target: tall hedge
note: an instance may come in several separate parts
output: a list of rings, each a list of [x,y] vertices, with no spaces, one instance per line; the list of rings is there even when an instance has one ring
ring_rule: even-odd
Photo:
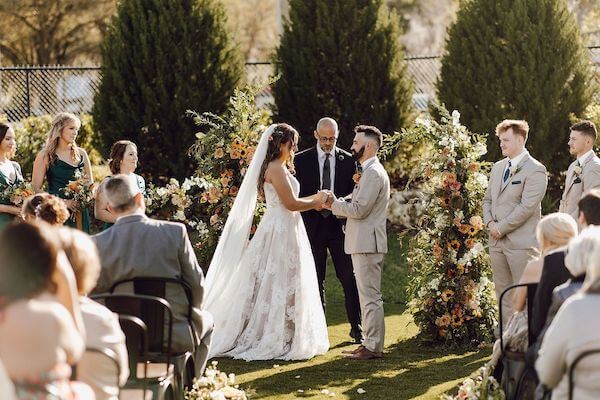
[[[95,100],[94,113],[96,128],[103,139],[105,154],[113,142],[120,139],[130,139],[139,145],[140,170],[153,178],[166,177],[184,178],[194,171],[186,152],[194,142],[196,129],[192,120],[185,115],[188,109],[221,113],[226,107],[228,100],[242,76],[243,65],[226,27],[226,17],[222,6],[217,0],[122,0],[102,46],[102,80]]]
[[[438,87],[440,100],[451,110],[460,110],[462,122],[474,132],[489,133],[487,144],[491,161],[501,158],[498,142],[493,132],[496,125],[505,118],[526,119],[531,127],[528,146],[533,155],[547,166],[554,174],[566,168],[569,162],[567,142],[570,112],[580,116],[591,99],[592,91],[589,54],[582,44],[579,29],[564,0],[469,0],[464,3],[458,14],[456,23],[450,28],[447,44],[447,51],[442,60],[441,75]]]
[[[297,128],[303,136],[309,138],[301,143],[302,147],[315,143],[311,138],[316,123],[322,116],[330,116],[336,119],[340,125],[340,146],[348,148],[353,138],[352,127],[360,122],[376,125],[385,133],[400,129],[410,118],[412,106],[412,89],[410,80],[406,76],[406,69],[399,40],[398,18],[379,0],[290,0],[289,19],[285,25],[280,45],[275,57],[280,78],[273,87],[276,106],[275,120],[288,122]]]

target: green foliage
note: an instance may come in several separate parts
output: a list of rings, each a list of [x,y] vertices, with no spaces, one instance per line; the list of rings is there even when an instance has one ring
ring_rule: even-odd
[[[532,154],[555,173],[566,169],[570,159],[568,152],[567,141],[570,113],[580,115],[591,100],[593,89],[590,71],[589,52],[583,47],[578,27],[564,0],[471,0],[464,2],[458,14],[456,23],[450,29],[447,44],[447,52],[442,60],[441,74],[438,86],[440,100],[450,109],[460,110],[465,125],[475,132],[488,133],[489,160],[496,160],[501,157],[497,139],[493,133],[496,125],[505,118],[526,119],[531,127],[528,146]]]
[[[35,157],[44,145],[49,131],[52,125],[53,116],[47,115],[29,117],[13,124],[17,141],[17,154],[15,159],[20,165],[25,176],[30,177],[32,173]],[[90,158],[92,165],[98,165],[103,163],[103,160],[98,149],[100,145],[99,139],[93,128],[92,116],[85,114],[79,116],[82,123],[76,141],[79,146],[86,150]]]
[[[468,131],[459,121],[460,115],[456,110],[450,115],[446,110],[439,108],[440,122],[428,119],[417,119],[416,125],[387,139],[383,150],[388,152],[405,143],[427,143],[431,150],[425,153],[421,163],[412,172],[412,179],[423,179],[421,188],[426,198],[423,224],[413,234],[408,246],[407,257],[411,272],[408,286],[409,308],[424,340],[441,343],[451,346],[471,346],[491,339],[495,318],[495,299],[490,278],[491,274],[489,259],[486,251],[487,241],[482,215],[482,203],[486,188],[489,163],[479,161],[486,152],[484,138]]]
[[[186,153],[194,141],[195,128],[192,120],[185,115],[187,109],[220,113],[224,111],[228,100],[242,76],[242,63],[226,29],[226,17],[222,6],[215,0],[123,0],[102,45],[103,77],[94,105],[97,130],[103,138],[106,153],[114,140],[129,139],[138,144],[141,172],[155,179],[163,180],[170,177],[182,178],[189,175],[194,168]]]
[[[385,133],[400,129],[411,118],[412,100],[412,89],[402,58],[397,17],[384,6],[381,0],[290,0],[289,20],[285,27],[276,56],[276,69],[281,78],[274,86],[277,120],[292,124],[306,140],[300,144],[303,148],[313,143],[312,136],[316,123],[321,117],[329,116],[337,120],[340,126],[339,146],[349,148],[354,135],[352,130],[355,125],[362,123],[375,125]]]

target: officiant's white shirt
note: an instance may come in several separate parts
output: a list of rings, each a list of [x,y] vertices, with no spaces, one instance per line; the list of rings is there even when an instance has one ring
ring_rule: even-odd
[[[322,180],[324,164],[326,157],[326,152],[324,152],[319,144],[316,145],[317,150],[319,166],[319,170],[320,188],[322,188]],[[334,187],[335,173],[335,168],[336,158],[335,156],[337,148],[338,147],[334,146],[329,154],[331,155],[329,161],[330,159],[330,167],[331,187],[331,191]]]

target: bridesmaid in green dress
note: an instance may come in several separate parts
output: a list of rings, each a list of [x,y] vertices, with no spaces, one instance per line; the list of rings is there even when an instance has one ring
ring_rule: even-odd
[[[13,185],[23,182],[23,178],[19,164],[11,160],[15,153],[16,149],[16,145],[15,134],[10,125],[4,123],[0,123],[0,192]],[[0,231],[16,216],[20,215],[20,208],[12,204],[6,199],[0,198]]]
[[[32,179],[33,190],[37,193],[41,192],[45,180],[48,186],[47,192],[63,199],[73,215],[65,224],[89,233],[90,218],[88,208],[78,209],[73,200],[67,198],[63,191],[70,181],[76,180],[78,175],[82,176],[91,186],[93,179],[90,160],[85,150],[77,146],[75,141],[81,124],[80,120],[73,113],[60,113],[55,117],[44,148],[38,154],[34,163]]]
[[[143,195],[145,194],[145,181],[143,177],[134,173],[138,164],[138,154],[137,147],[133,142],[126,140],[121,140],[114,143],[111,148],[109,167],[113,175],[122,174],[127,175],[135,184]],[[95,218],[105,222],[103,230],[110,228],[115,223],[115,218],[108,208],[108,202],[103,192],[101,184],[96,193],[95,206]]]

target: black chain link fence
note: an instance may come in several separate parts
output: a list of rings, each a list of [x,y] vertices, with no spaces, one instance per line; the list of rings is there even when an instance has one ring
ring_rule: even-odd
[[[6,115],[9,121],[16,121],[32,115],[55,114],[62,111],[77,113],[89,113],[92,109],[94,95],[97,91],[100,79],[100,67],[37,66],[29,67],[0,67],[0,115]],[[436,83],[439,75],[441,58],[436,56],[406,58],[408,71],[414,82],[413,103],[418,110],[426,110],[430,102],[436,98]],[[272,63],[246,63],[245,68],[247,83],[265,83],[274,72]],[[600,86],[600,46],[589,47],[596,80]],[[257,101],[259,107],[268,107],[274,103],[270,87],[266,87],[258,94]],[[596,99],[600,101],[600,93],[595,93]]]

